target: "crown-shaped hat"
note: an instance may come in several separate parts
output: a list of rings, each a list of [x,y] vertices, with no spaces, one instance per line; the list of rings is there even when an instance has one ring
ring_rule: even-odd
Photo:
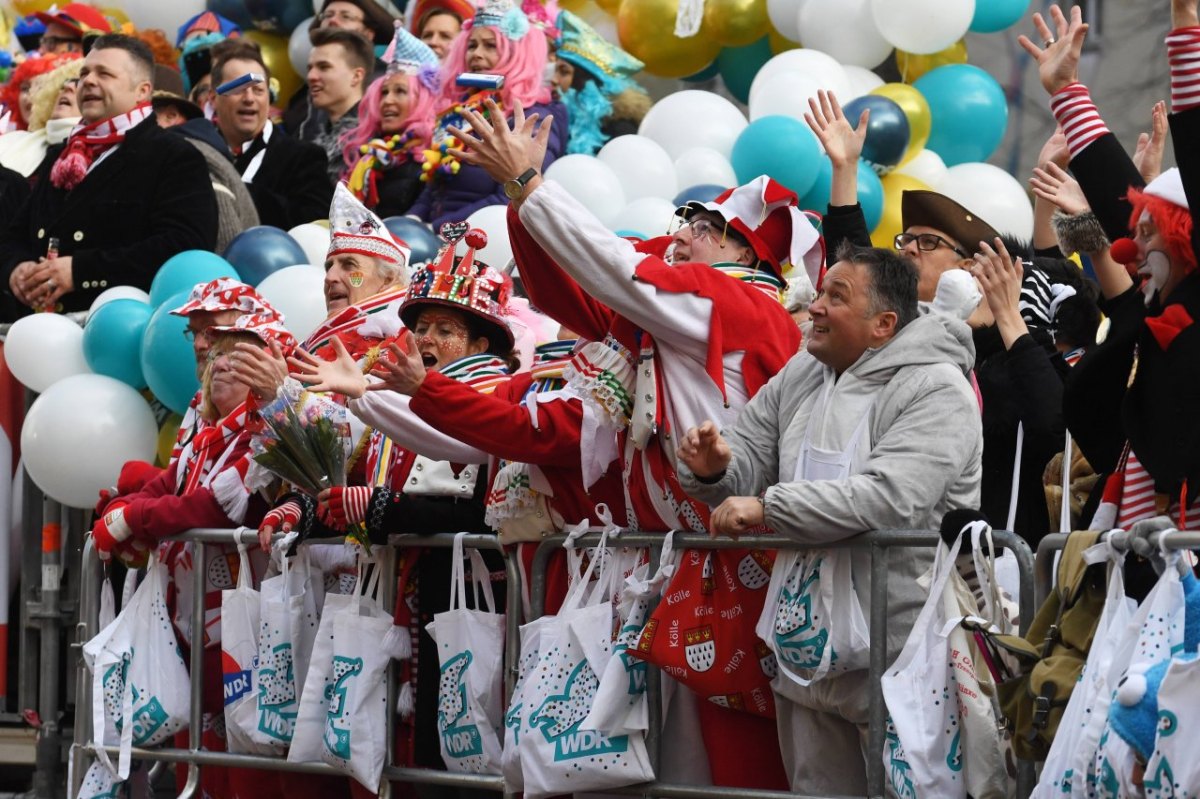
[[[526,35],[530,27],[529,19],[522,9],[511,0],[489,0],[476,12],[473,22],[474,26],[494,27],[501,31],[509,40],[518,41]]]
[[[232,325],[216,326],[210,328],[209,332],[216,334],[238,332],[250,333],[256,336],[265,344],[278,343],[286,356],[297,346],[297,342],[291,332],[284,327],[282,316],[273,312],[269,314],[246,314],[239,317]]]
[[[194,286],[186,302],[169,312],[175,315],[186,316],[199,311],[211,312],[238,311],[244,314],[268,314],[278,316],[277,312],[270,305],[253,287],[233,278],[222,277]]]
[[[356,199],[343,182],[336,187],[331,205],[329,218],[331,235],[327,258],[344,253],[354,253],[380,259],[390,264],[403,268],[407,266],[411,249],[407,243],[394,237],[379,218]]]
[[[508,303],[513,281],[509,276],[475,259],[476,252],[487,245],[486,232],[470,228],[466,222],[451,222],[441,225],[440,236],[444,243],[435,259],[422,267],[413,275],[399,313],[406,326],[412,328],[422,308],[429,305],[440,305],[466,311],[489,323],[489,336],[495,349],[505,353],[513,347],[514,338],[505,318],[509,314]],[[455,255],[459,241],[466,242],[467,252],[460,258]]]
[[[560,14],[558,24],[561,31],[561,38],[556,57],[586,71],[599,81],[606,94],[614,94],[623,91],[632,84],[632,76],[643,69],[644,64],[602,36],[583,19],[570,11],[564,10]]]
[[[382,58],[387,64],[387,74],[417,74],[422,66],[435,66],[439,64],[436,54],[423,42],[404,28],[401,20],[396,20],[393,38]]]

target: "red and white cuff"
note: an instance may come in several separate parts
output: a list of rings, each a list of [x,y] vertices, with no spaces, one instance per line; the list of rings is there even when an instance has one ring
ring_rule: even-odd
[[[1200,104],[1200,26],[1192,26],[1173,30],[1166,38],[1171,81],[1171,105],[1174,112],[1183,111]]]
[[[1050,109],[1066,137],[1070,154],[1073,159],[1093,141],[1110,132],[1100,116],[1087,88],[1084,84],[1076,82],[1065,87],[1054,94],[1050,100]]]

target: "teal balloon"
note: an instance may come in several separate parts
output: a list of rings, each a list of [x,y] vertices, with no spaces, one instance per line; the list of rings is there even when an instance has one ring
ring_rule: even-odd
[[[751,84],[755,76],[763,65],[774,56],[770,46],[769,37],[765,37],[746,46],[725,48],[718,54],[715,64],[729,92],[738,100],[744,104],[748,104]]]
[[[967,64],[955,64],[934,68],[912,84],[929,102],[932,122],[930,135],[926,147],[940,155],[947,166],[987,160],[1000,144],[1007,126],[1008,106],[1004,91],[997,81],[979,67]]]
[[[261,225],[246,229],[231,240],[224,253],[224,257],[237,271],[244,282],[256,287],[272,273],[289,266],[308,263],[308,257],[299,243],[280,228]]]
[[[157,307],[146,326],[141,348],[141,367],[148,387],[159,401],[176,413],[183,414],[199,388],[199,383],[196,377],[196,363],[192,345],[184,336],[187,318],[169,313],[187,300],[190,289],[171,296]]]
[[[881,180],[873,166],[864,160],[860,159],[858,165],[858,199],[864,215],[868,230],[874,230],[880,223],[883,212],[885,197]]]
[[[815,137],[804,122],[788,116],[773,115],[760,118],[750,123],[736,139],[730,159],[738,181],[743,184],[765,174],[802,196],[812,187],[820,169],[822,155]]]
[[[969,31],[977,33],[991,33],[1003,30],[1011,26],[1025,17],[1031,0],[981,0],[976,2],[974,15],[970,24]]]
[[[827,213],[827,209],[830,199],[832,180],[832,165],[829,157],[821,156],[819,170],[817,176],[808,192],[801,196],[799,202],[800,208],[813,211],[823,216]]]
[[[190,292],[195,285],[223,277],[239,278],[237,271],[223,258],[214,253],[202,250],[189,250],[174,255],[161,266],[153,279],[150,290],[150,305],[157,309],[169,297],[182,292]]]
[[[88,318],[83,333],[83,351],[89,367],[96,373],[117,379],[139,390],[147,386],[141,363],[141,353],[143,338],[155,309],[150,305],[135,299],[117,299],[105,303]]]
[[[443,243],[427,224],[404,216],[393,216],[382,220],[385,226],[394,237],[404,242],[410,247],[411,251],[409,261],[413,264],[432,261]]]
[[[864,110],[870,111],[865,138],[861,155],[880,174],[885,174],[899,164],[909,144],[910,130],[908,119],[900,105],[888,97],[868,94],[851,101],[844,106],[844,116],[857,127],[858,119]]]
[[[704,82],[715,78],[718,74],[718,65],[716,60],[698,72],[683,78],[683,81],[695,83]]]
[[[615,234],[623,238],[630,239],[630,238],[644,241],[648,238],[646,234],[637,231],[626,229],[618,230]]]

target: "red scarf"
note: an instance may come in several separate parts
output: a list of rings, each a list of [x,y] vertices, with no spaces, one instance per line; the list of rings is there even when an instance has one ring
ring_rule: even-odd
[[[86,125],[79,125],[72,132],[65,147],[53,165],[50,175],[52,186],[70,191],[81,183],[96,160],[110,149],[122,143],[128,130],[143,121],[153,112],[151,104],[147,102],[139,105],[127,113]]]

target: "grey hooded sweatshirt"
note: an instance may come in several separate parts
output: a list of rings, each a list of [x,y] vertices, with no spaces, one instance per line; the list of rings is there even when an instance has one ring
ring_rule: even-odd
[[[722,431],[734,454],[723,478],[715,484],[700,483],[682,463],[678,469],[682,486],[689,494],[715,507],[727,497],[764,495],[766,524],[778,534],[810,546],[840,540],[871,530],[890,529],[938,530],[943,515],[951,509],[979,507],[982,437],[978,402],[967,377],[975,360],[970,331],[961,321],[936,314],[917,317],[881,348],[867,351],[840,377],[806,351],[796,355],[745,407],[732,430]],[[888,592],[888,663],[898,654],[927,595],[916,580],[932,563],[933,549],[891,549]],[[827,450],[846,450],[863,414],[870,414],[865,434],[859,437],[855,474],[842,480],[808,481],[797,479],[796,467],[806,431],[812,446]],[[819,680],[809,691],[812,709],[835,713],[856,723],[866,723],[867,695],[863,672]],[[860,549],[854,556],[854,589],[870,624],[870,554]]]

